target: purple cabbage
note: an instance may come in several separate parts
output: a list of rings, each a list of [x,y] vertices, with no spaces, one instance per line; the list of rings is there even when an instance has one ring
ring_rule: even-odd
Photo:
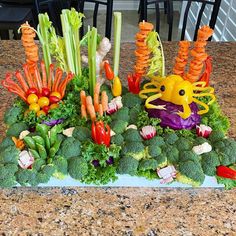
[[[114,162],[114,160],[112,156],[111,155],[107,161],[106,159],[106,163],[109,165],[112,165]]]
[[[64,119],[62,117],[61,119],[46,121],[42,121],[42,124],[45,124],[49,126],[52,126],[63,123]]]
[[[167,102],[160,99],[157,99],[152,102],[151,103],[155,105],[165,105],[166,110],[152,109],[146,109],[148,113],[149,117],[157,118],[161,119],[161,121],[160,125],[163,127],[167,127],[171,128],[175,130],[186,129],[190,129],[195,128],[197,124],[198,126],[200,123],[201,119],[200,115],[197,114],[198,110],[199,110],[197,104],[193,102],[189,105],[192,112],[192,114],[186,119],[181,118],[180,116],[176,114],[177,112],[182,111],[183,111],[183,107],[180,105],[176,105],[170,102]]]

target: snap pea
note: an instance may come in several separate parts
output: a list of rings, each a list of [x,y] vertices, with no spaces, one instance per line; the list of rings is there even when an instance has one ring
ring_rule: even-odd
[[[36,148],[37,146],[38,152],[39,154],[42,159],[46,159],[47,157],[47,153],[45,147],[40,144],[36,143]]]
[[[42,137],[37,135],[38,136],[33,136],[32,138],[35,142],[37,144],[41,144],[39,145],[45,146],[45,142],[43,138]]]
[[[40,159],[40,155],[39,154],[36,150],[32,149],[29,149],[30,152],[35,159]]]
[[[36,131],[45,139],[46,136],[48,136],[49,126],[48,126],[45,124],[38,124],[36,127]]]
[[[50,147],[51,147],[50,142],[49,136],[48,135],[44,137],[46,138],[44,139],[45,143],[46,150],[49,151]]]
[[[57,139],[57,134],[61,132],[62,130],[62,129],[61,125],[55,125],[50,131],[50,142],[51,146],[53,146]]]
[[[25,136],[24,139],[25,144],[31,149],[36,150],[36,146],[35,141],[31,138],[33,137],[27,136]]]
[[[49,153],[49,157],[52,158],[55,156],[59,149],[62,141],[61,140],[57,140],[53,146],[53,147],[50,148]]]

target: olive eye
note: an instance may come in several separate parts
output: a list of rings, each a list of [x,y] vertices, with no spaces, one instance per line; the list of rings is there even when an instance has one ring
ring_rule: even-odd
[[[185,92],[182,88],[179,92],[180,97],[181,96],[185,95]]]
[[[165,86],[163,84],[160,88],[160,89],[163,93],[165,90]]]

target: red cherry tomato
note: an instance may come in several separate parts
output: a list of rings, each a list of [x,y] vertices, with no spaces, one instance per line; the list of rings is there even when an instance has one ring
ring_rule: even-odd
[[[46,88],[42,88],[42,95],[46,97],[49,97],[50,93],[50,89]]]
[[[29,88],[27,91],[27,95],[33,94],[37,94],[38,92],[39,91],[35,88]]]
[[[50,104],[56,103],[60,101],[60,98],[59,98],[55,96],[50,96],[49,98]]]
[[[106,77],[108,80],[113,80],[114,76],[114,73],[109,63],[105,61],[104,64],[104,66]]]
[[[61,100],[61,94],[58,92],[55,91],[51,93],[50,96],[54,96],[60,98]]]
[[[50,106],[45,106],[41,109],[47,114],[50,109]]]

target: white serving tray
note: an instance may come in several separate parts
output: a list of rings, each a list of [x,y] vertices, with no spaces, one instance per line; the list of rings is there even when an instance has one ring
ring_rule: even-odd
[[[118,178],[115,182],[111,182],[105,185],[84,184],[74,179],[73,179],[69,176],[62,180],[58,180],[58,179],[52,177],[48,183],[44,184],[40,184],[39,187],[158,187],[163,188],[161,187],[167,188],[165,187],[172,188],[193,188],[189,185],[180,183],[175,181],[175,182],[168,184],[160,184],[160,180],[159,179],[153,180],[148,180],[143,177],[133,177],[129,175],[118,175],[117,174]],[[214,177],[206,176],[205,179],[204,183],[199,187],[204,188],[222,188],[225,186],[222,184],[218,184],[216,178]]]

